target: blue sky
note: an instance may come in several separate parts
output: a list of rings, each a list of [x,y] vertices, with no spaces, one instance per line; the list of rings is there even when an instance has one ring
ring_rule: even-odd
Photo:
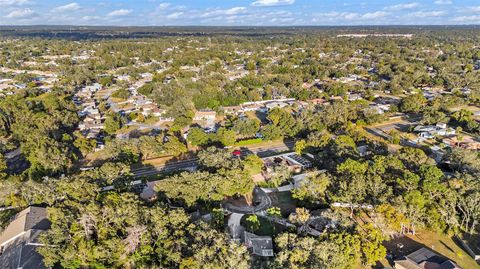
[[[79,0],[73,1],[51,0],[0,0],[0,25],[57,24],[80,25],[156,25],[160,26],[169,25],[181,25],[272,26],[313,25],[386,25],[439,24],[480,24],[480,0],[440,0],[386,1],[374,0],[370,1],[342,0],[337,1],[331,0],[230,0],[226,1],[212,0],[124,0],[117,1],[107,0]]]

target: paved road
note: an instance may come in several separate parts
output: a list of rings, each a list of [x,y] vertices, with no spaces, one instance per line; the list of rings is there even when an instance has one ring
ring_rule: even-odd
[[[192,170],[196,168],[197,164],[198,158],[192,158],[185,160],[177,161],[165,164],[152,166],[148,166],[136,169],[132,169],[132,173],[133,173],[135,177],[153,176],[162,173],[185,170]],[[251,154],[256,154],[260,157],[264,157],[274,155],[280,152],[288,151],[294,148],[295,141],[286,141],[283,145],[273,146],[253,146],[241,148],[242,156],[245,156]]]
[[[252,214],[254,213],[263,211],[267,209],[271,206],[271,200],[269,196],[260,188],[258,188],[258,187],[254,189],[253,194],[253,198],[255,206],[238,206],[233,204],[228,201],[224,201],[222,205],[224,209],[228,211],[228,212],[240,214]]]
[[[230,230],[231,237],[234,239],[240,239],[245,229],[241,224],[241,218],[245,215],[243,214],[233,213],[229,216],[228,221],[228,226]]]

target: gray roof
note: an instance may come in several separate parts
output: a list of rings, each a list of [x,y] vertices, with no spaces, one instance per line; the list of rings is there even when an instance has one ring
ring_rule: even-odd
[[[423,268],[428,269],[426,268],[449,269],[462,269],[452,261],[445,257],[434,252],[424,247],[420,249],[405,256],[403,259],[395,261],[395,263],[400,265],[404,268]]]
[[[252,233],[246,232],[244,232],[244,241],[247,246],[247,247],[252,249],[252,253],[259,256],[273,256],[273,244],[272,237],[268,236],[259,236]]]
[[[50,223],[47,217],[47,213],[45,208],[37,207],[32,206],[22,211],[15,216],[10,223],[0,235],[0,245],[1,249],[0,262],[0,268],[17,269],[17,268],[28,269],[42,269],[46,268],[43,263],[43,259],[41,255],[36,252],[36,247],[40,246],[39,239],[39,235],[50,227]]]

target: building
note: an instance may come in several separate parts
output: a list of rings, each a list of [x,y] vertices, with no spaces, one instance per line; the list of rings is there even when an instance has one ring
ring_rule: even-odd
[[[50,223],[47,217],[47,213],[46,208],[31,206],[16,215],[10,223],[0,235],[0,265],[4,268],[41,269],[46,268],[43,263],[43,259],[41,255],[36,252],[36,248],[43,245],[38,240],[40,234],[50,228]]]
[[[195,112],[195,115],[193,119],[195,121],[215,121],[216,117],[216,112],[212,110],[200,110]]]
[[[226,114],[231,115],[235,115],[241,112],[243,112],[242,107],[240,106],[226,106],[224,107],[223,108],[223,109],[225,113]]]
[[[266,257],[270,257],[274,255],[273,248],[273,241],[271,236],[259,236],[245,231],[244,234],[244,243],[251,252],[254,255]]]
[[[452,261],[424,247],[409,254],[398,260],[394,261],[395,265],[395,269],[462,269]]]

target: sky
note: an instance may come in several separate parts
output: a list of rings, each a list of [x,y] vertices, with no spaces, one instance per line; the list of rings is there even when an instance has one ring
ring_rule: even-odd
[[[445,25],[480,24],[480,0],[418,0],[414,1],[378,0],[364,1],[348,0],[199,0],[79,0],[73,1],[51,0],[0,0],[0,25],[85,25],[150,26],[194,26],[198,25],[207,26],[287,26],[322,25]]]

